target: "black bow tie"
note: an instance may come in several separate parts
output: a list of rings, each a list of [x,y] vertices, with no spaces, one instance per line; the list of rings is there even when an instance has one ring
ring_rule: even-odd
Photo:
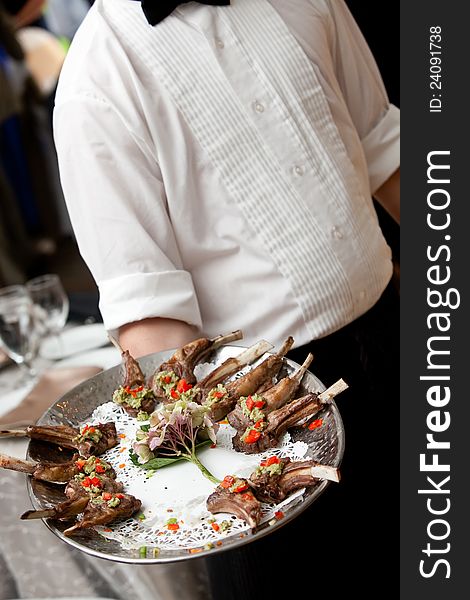
[[[175,0],[142,0],[141,3],[143,11],[148,21],[151,25],[155,25],[170,15],[177,6],[186,3]],[[229,5],[231,0],[200,0],[200,3],[208,5]]]

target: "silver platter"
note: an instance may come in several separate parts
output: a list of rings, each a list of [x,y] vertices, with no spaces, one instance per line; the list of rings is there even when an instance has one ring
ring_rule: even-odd
[[[63,531],[71,524],[49,519],[44,521],[49,529],[66,543],[88,554],[101,558],[124,563],[143,564],[175,562],[208,555],[242,546],[266,535],[289,523],[309,507],[325,490],[331,482],[321,481],[306,490],[298,502],[294,502],[283,509],[284,518],[271,522],[264,523],[250,531],[242,538],[238,535],[228,535],[213,549],[192,553],[185,549],[169,550],[162,549],[157,557],[141,558],[136,550],[124,549],[118,541],[106,539],[93,529],[83,530],[75,537],[65,537]],[[96,407],[110,400],[114,391],[122,382],[122,368],[119,364],[83,382],[67,393],[51,406],[37,422],[41,425],[55,425],[64,424],[76,427],[88,420]],[[309,446],[307,457],[327,465],[340,466],[344,451],[344,428],[337,404],[333,401],[316,416],[324,420],[321,428],[310,430],[306,426],[289,429],[293,441],[301,440]],[[64,500],[63,487],[28,478],[28,490],[34,509],[45,508]],[[32,440],[28,448],[28,457],[33,460],[58,462],[68,459],[72,454],[46,443]],[[150,376],[159,365],[173,354],[174,349],[149,355],[138,360],[146,377]],[[312,391],[319,392],[326,388],[309,370],[304,377],[297,397]],[[220,348],[209,359],[216,367],[228,358],[241,352],[244,347],[231,345]],[[284,359],[285,365],[280,373],[281,377],[291,373],[300,365],[288,359]]]

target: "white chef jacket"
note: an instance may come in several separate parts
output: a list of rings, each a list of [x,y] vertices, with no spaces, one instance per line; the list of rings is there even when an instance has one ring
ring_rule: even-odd
[[[231,6],[213,7],[189,1],[153,28],[148,23],[138,2],[127,0],[96,0],[74,39],[60,77],[54,114],[54,130],[64,194],[81,253],[99,286],[101,311],[106,328],[113,330],[126,323],[150,317],[174,318],[196,325],[208,337],[241,328],[247,344],[265,338],[276,345],[292,334],[297,346],[335,331],[367,311],[379,298],[392,274],[391,252],[380,229],[371,196],[399,165],[399,110],[390,104],[374,59],[343,0],[232,0]]]

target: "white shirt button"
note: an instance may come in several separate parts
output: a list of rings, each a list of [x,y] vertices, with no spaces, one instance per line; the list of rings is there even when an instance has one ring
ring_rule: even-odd
[[[259,113],[260,113],[264,112],[265,108],[263,104],[258,101],[255,101],[254,106],[255,111]]]
[[[334,237],[339,240],[344,238],[342,237],[344,237],[343,233],[339,227],[334,226],[331,231],[333,236]]]
[[[303,176],[305,172],[305,168],[301,165],[296,165],[293,167],[293,171],[295,175],[299,176]]]
[[[215,41],[216,46],[220,49],[223,49],[225,45],[223,41],[219,38],[218,37]]]

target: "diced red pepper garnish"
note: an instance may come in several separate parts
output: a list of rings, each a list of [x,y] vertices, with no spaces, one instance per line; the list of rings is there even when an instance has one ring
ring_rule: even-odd
[[[214,530],[215,532],[216,530],[216,532],[220,530],[220,527],[216,522],[212,522],[211,525]]]
[[[264,419],[262,419],[258,420],[254,425],[254,428],[257,429],[258,429],[262,426]]]
[[[276,519],[280,520],[281,519],[284,517],[284,513],[281,511],[276,511],[274,515]]]
[[[100,474],[105,473],[106,470],[102,465],[98,464],[95,467],[95,469],[96,473]]]
[[[179,529],[179,524],[177,523],[172,523],[167,525],[168,530],[173,531],[175,531]]]
[[[96,430],[95,427],[88,427],[88,432],[92,434],[95,433]]]
[[[90,487],[92,485],[91,480],[89,477],[85,477],[85,478],[82,482],[82,486],[85,487]]]
[[[178,399],[179,399],[180,394],[174,389],[172,389],[170,393],[171,397],[177,400]]]
[[[170,383],[172,378],[170,377],[172,376],[168,375],[163,378],[163,382],[166,384]]]
[[[94,477],[90,479],[91,485],[97,487],[101,487],[102,485],[102,481],[98,477]]]
[[[243,482],[243,483],[233,490],[236,494],[237,493],[243,492],[247,490],[249,486],[248,485],[246,482]]]
[[[261,432],[258,431],[252,428],[244,439],[245,443],[250,444],[254,443],[259,440],[261,436]]]
[[[131,394],[133,398],[136,398],[138,392],[141,392],[144,388],[144,386],[142,385],[135,388],[130,388],[130,386],[125,386],[124,389],[130,396]]]
[[[311,430],[313,430],[321,426],[323,422],[324,421],[320,418],[321,419],[317,419],[308,425],[308,429]]]
[[[276,456],[272,456],[268,458],[262,461],[261,460],[260,466],[269,466],[273,464],[278,464],[280,463],[280,459]]]
[[[226,475],[221,483],[220,482],[221,487],[225,488],[226,489],[232,486],[235,481],[235,479],[233,476],[227,475],[227,477]]]
[[[246,400],[246,406],[249,412],[251,412],[255,405],[255,403],[253,400],[251,395],[249,395]]]
[[[246,501],[254,499],[252,493],[245,493],[241,495],[241,498]]]
[[[108,501],[112,499],[112,494],[108,492],[104,492],[102,495],[103,500]]]
[[[116,497],[119,499],[123,499],[124,497],[125,496],[121,493],[117,493],[119,494],[116,494]]]
[[[82,470],[84,465],[85,465],[86,461],[82,459],[80,459],[76,461],[75,464],[78,469],[78,470]]]
[[[183,393],[191,389],[193,386],[187,382],[184,378],[183,378],[179,380],[179,381],[176,388],[179,393]]]
[[[259,400],[254,403],[254,407],[260,409],[265,405],[265,401],[261,400]]]
[[[214,392],[213,395],[214,398],[218,399],[222,398],[225,394],[222,392]]]

